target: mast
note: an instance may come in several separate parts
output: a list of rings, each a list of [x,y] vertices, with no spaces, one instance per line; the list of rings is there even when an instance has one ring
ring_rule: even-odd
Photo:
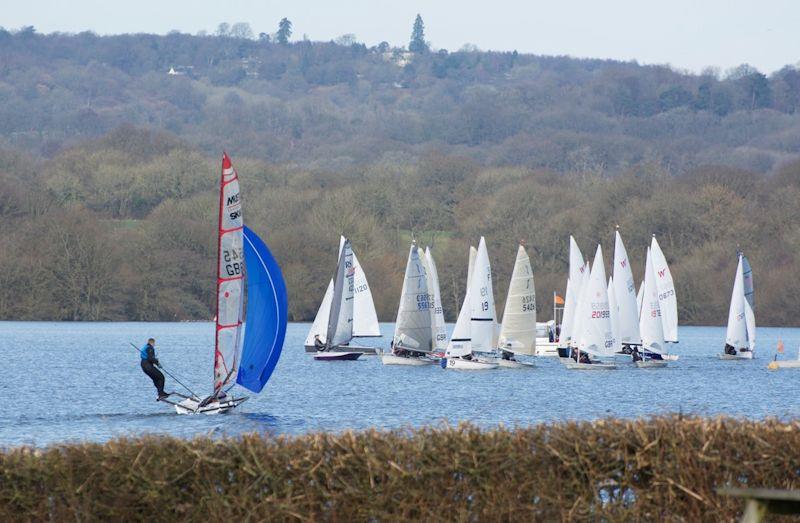
[[[243,221],[238,176],[227,154],[223,153],[221,172],[218,226],[217,272],[216,293],[217,298],[216,317],[214,375],[214,390],[215,394],[236,377],[240,352],[240,341],[242,321],[244,274],[243,235]]]

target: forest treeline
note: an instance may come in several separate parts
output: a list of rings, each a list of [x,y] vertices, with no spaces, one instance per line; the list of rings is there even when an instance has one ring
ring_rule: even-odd
[[[255,35],[247,24],[220,24],[216,34],[136,34],[101,36],[88,32],[77,34],[40,34],[32,27],[0,31],[0,145],[48,157],[126,124],[169,131],[211,156],[224,148],[274,164],[337,172],[415,164],[434,150],[449,156],[465,157],[485,168],[513,166],[569,172],[591,170],[619,174],[643,162],[656,162],[675,175],[709,163],[768,173],[800,151],[800,70],[793,64],[767,75],[746,64],[724,73],[711,69],[694,75],[661,65],[504,52],[480,52],[472,46],[456,51],[429,48],[420,18],[407,48],[382,43],[369,47],[347,34],[329,43],[293,39],[291,22],[283,19],[275,35]]]
[[[563,292],[567,268],[568,236],[574,235],[588,258],[601,241],[609,265],[615,224],[620,227],[638,281],[643,270],[645,249],[651,234],[656,234],[671,266],[676,285],[681,324],[725,324],[738,246],[749,255],[755,274],[757,322],[764,325],[798,325],[796,300],[800,292],[800,161],[787,162],[767,173],[726,166],[700,166],[675,174],[658,161],[642,161],[615,174],[594,170],[560,172],[542,168],[485,165],[470,157],[431,147],[418,161],[365,164],[356,169],[316,169],[296,164],[274,163],[229,149],[241,177],[245,221],[266,239],[281,266],[289,288],[290,320],[311,320],[335,267],[339,233],[349,235],[368,276],[381,320],[394,321],[411,233],[424,245],[431,245],[438,265],[447,319],[453,320],[463,294],[469,244],[485,235],[494,272],[497,304],[500,313],[518,240],[526,240],[534,268],[541,319],[549,319],[553,291]],[[213,316],[214,263],[220,158],[168,133],[124,126],[96,139],[63,149],[47,160],[21,150],[0,150],[0,319],[103,320],[164,320],[209,319]]]

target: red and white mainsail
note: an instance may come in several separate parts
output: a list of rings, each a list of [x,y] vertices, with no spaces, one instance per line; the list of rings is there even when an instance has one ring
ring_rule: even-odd
[[[243,224],[239,184],[237,175],[227,154],[223,153],[220,192],[217,277],[217,306],[214,373],[214,389],[215,393],[230,383],[235,381],[239,362],[240,340],[242,328],[243,289],[244,285]]]

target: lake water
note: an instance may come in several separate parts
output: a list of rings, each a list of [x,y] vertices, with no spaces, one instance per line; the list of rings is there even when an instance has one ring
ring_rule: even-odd
[[[213,354],[213,325],[209,323],[88,323],[0,322],[0,350],[5,365],[0,390],[5,401],[0,414],[0,446],[43,445],[67,441],[103,441],[116,436],[155,433],[187,437],[204,434],[233,435],[253,431],[284,434],[376,427],[384,429],[466,421],[487,427],[502,423],[511,426],[570,419],[593,419],[611,416],[627,418],[677,412],[706,415],[724,414],[751,418],[800,416],[797,391],[800,370],[767,371],[779,337],[786,343],[786,357],[795,357],[800,340],[800,329],[759,328],[757,360],[725,362],[715,358],[724,343],[723,327],[681,327],[679,344],[673,350],[681,359],[664,369],[643,370],[628,364],[610,372],[570,372],[553,358],[538,358],[536,369],[463,372],[444,370],[437,366],[413,367],[383,366],[378,358],[365,356],[354,362],[315,362],[302,348],[309,324],[290,324],[280,362],[267,387],[230,414],[222,416],[177,416],[169,405],[156,402],[153,384],[140,370],[138,353],[127,342],[141,344],[150,336],[157,338],[157,352],[162,363],[199,393],[210,392]],[[382,324],[381,346],[388,346],[394,324]],[[180,390],[168,377],[167,389]]]

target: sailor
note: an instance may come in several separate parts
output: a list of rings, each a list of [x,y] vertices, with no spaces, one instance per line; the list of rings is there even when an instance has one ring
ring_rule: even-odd
[[[314,345],[317,351],[324,351],[325,349],[325,345],[321,340],[319,334],[316,334],[314,338]]]
[[[639,351],[638,352],[638,348],[634,347],[632,351],[632,358],[633,362],[642,361],[642,357]]]
[[[736,350],[732,345],[726,343],[725,348],[725,354],[732,355],[736,355],[737,351]]]
[[[140,364],[144,373],[151,378],[158,392],[158,401],[168,396],[164,390],[165,376],[155,367],[160,367],[160,363],[155,354],[155,338],[149,338],[146,345],[140,349],[140,354],[141,360]]]
[[[514,361],[515,359],[513,356],[513,352],[502,349],[501,350],[501,356],[503,360]]]
[[[587,353],[583,352],[580,356],[580,363],[585,364],[591,364],[591,361]]]

